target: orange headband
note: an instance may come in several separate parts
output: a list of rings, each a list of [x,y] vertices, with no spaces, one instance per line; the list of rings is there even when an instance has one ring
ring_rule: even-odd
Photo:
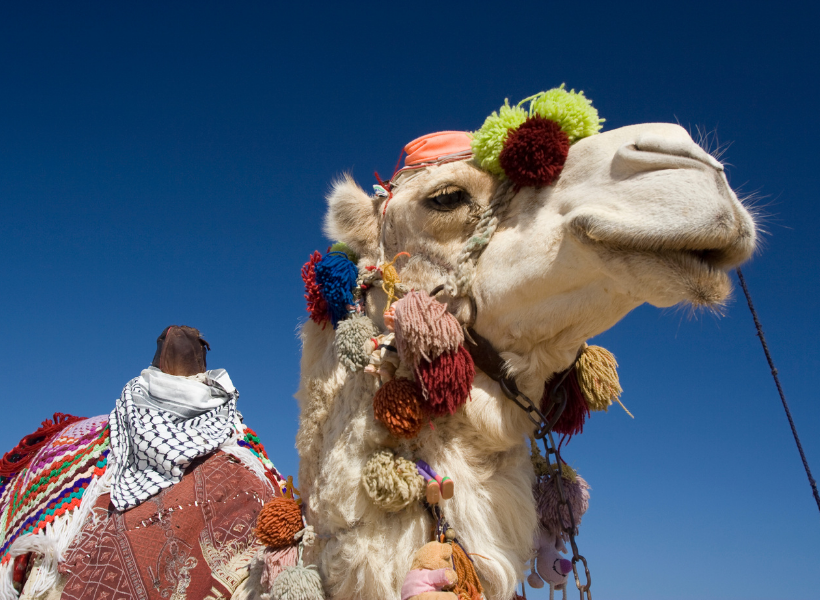
[[[467,132],[453,131],[444,131],[430,134],[417,138],[406,145],[404,149],[407,155],[405,159],[405,167],[426,163],[435,162],[444,157],[471,152],[471,137]]]

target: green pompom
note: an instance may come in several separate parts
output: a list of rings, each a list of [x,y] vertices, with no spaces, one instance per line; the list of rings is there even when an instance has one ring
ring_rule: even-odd
[[[359,259],[358,255],[344,242],[338,241],[333,244],[330,249],[330,252],[340,252],[346,254],[349,260],[356,264],[358,263]]]
[[[504,105],[497,112],[493,112],[485,121],[482,127],[474,133],[471,145],[475,160],[481,168],[504,179],[504,172],[498,160],[509,132],[516,129],[525,122],[528,116],[527,112],[519,106],[510,106],[507,99]]]
[[[570,144],[601,131],[604,120],[599,118],[597,110],[592,106],[591,101],[584,96],[583,91],[577,93],[573,90],[567,91],[563,83],[559,88],[555,88],[532,97],[530,104],[530,115],[537,115],[557,122],[568,137]]]

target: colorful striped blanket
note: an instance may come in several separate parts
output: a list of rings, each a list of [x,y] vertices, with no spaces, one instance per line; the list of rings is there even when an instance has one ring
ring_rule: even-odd
[[[9,549],[18,538],[27,534],[40,532],[57,518],[79,507],[84,494],[93,478],[99,478],[105,473],[109,451],[109,437],[108,414],[72,423],[38,451],[27,466],[10,477],[0,477],[0,564],[5,565],[10,560]],[[268,478],[281,486],[284,480],[275,468],[255,432],[244,425],[239,433],[238,445],[248,449],[261,464]]]

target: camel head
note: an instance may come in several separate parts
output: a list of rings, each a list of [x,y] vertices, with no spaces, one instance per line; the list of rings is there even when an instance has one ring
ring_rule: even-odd
[[[384,312],[395,273],[387,267],[393,260],[404,289],[425,290],[446,304],[450,313],[499,352],[519,391],[533,399],[543,398],[546,380],[573,364],[585,341],[609,328],[642,302],[665,308],[679,303],[718,307],[731,292],[727,270],[749,258],[755,247],[755,223],[728,185],[721,163],[699,147],[681,127],[669,124],[634,125],[599,134],[601,120],[584,95],[558,88],[529,98],[529,110],[506,104],[475,133],[439,132],[409,143],[404,167],[368,194],[348,177],[334,184],[324,229],[329,237],[345,242],[344,255],[358,254],[359,288],[370,325],[385,331]],[[524,437],[534,429],[525,412],[508,399],[496,377],[478,364],[467,403],[409,440],[396,438],[375,416],[375,395],[382,390],[369,374],[344,367],[334,347],[340,337],[318,320],[303,327],[302,379],[298,396],[302,410],[297,446],[300,454],[300,484],[307,497],[307,516],[330,541],[317,551],[325,583],[334,600],[357,599],[366,588],[373,597],[396,599],[415,551],[429,540],[430,520],[418,503],[392,514],[377,508],[363,488],[363,470],[374,452],[387,448],[425,462],[456,481],[457,491],[444,508],[447,520],[467,547],[485,557],[476,563],[488,599],[510,599],[532,553],[533,534],[540,528],[532,486],[535,472]],[[311,263],[302,271],[308,288]],[[354,270],[344,260],[348,282]],[[363,308],[344,302],[347,311]]]
[[[655,123],[630,126],[586,137],[570,146],[560,176],[550,185],[541,187],[511,186],[507,200],[496,208],[497,229],[472,268],[468,293],[438,295],[463,322],[470,323],[502,353],[512,372],[533,394],[550,374],[570,364],[583,341],[610,328],[631,310],[645,302],[662,308],[681,303],[709,307],[720,306],[732,289],[726,271],[751,257],[756,238],[754,221],[729,186],[722,164],[698,146],[681,126]],[[401,171],[392,181],[392,198],[368,195],[348,177],[338,182],[330,193],[326,233],[349,244],[371,265],[405,251],[396,264],[406,286],[430,291],[457,274],[462,253],[503,180],[480,166],[476,158],[429,164]],[[367,301],[377,304],[385,298],[374,293]]]

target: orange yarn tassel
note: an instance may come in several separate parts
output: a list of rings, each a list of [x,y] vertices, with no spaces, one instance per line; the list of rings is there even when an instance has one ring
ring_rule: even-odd
[[[458,577],[458,581],[453,591],[459,598],[459,600],[481,600],[482,595],[484,590],[479,579],[473,563],[466,554],[459,544],[452,543],[453,551],[452,556],[454,567]]]

